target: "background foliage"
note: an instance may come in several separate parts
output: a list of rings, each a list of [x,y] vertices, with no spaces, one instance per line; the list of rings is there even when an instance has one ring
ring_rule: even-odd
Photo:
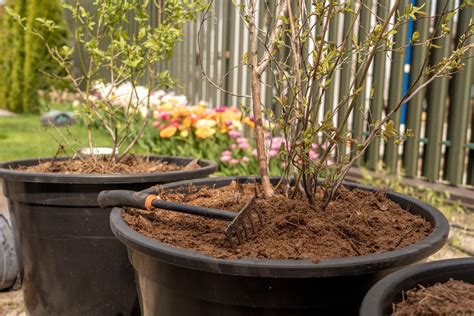
[[[16,112],[39,112],[39,102],[36,94],[37,90],[64,86],[63,81],[52,77],[48,74],[54,73],[60,76],[59,65],[50,56],[45,46],[41,44],[38,38],[24,31],[8,14],[2,13],[1,17],[0,50],[0,95],[0,107]],[[51,32],[44,32],[43,34],[49,43],[51,47],[61,47],[68,44],[67,38],[68,34],[63,18],[63,10],[60,0],[50,0],[46,1],[40,0],[7,0],[5,5],[12,8],[16,14],[26,17],[28,27],[35,27],[39,24],[38,18],[44,18],[54,21],[58,28]]]

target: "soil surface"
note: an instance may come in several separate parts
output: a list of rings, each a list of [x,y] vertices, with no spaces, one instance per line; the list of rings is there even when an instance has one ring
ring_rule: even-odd
[[[195,250],[216,258],[244,258],[293,259],[308,259],[316,262],[322,259],[358,256],[383,252],[405,247],[426,237],[432,230],[431,224],[422,218],[405,211],[396,203],[388,199],[383,192],[372,193],[368,191],[340,189],[334,201],[330,202],[325,210],[317,203],[311,205],[303,198],[290,199],[281,194],[277,194],[271,199],[263,199],[260,190],[255,184],[238,185],[234,183],[229,186],[217,189],[187,187],[174,192],[161,192],[161,197],[165,200],[187,204],[238,212],[253,196],[258,195],[253,210],[254,215],[257,209],[263,216],[265,224],[249,240],[233,249],[225,238],[224,231],[229,222],[162,210],[147,210],[128,209],[124,215],[125,221],[134,229],[144,235],[174,246]],[[191,194],[184,194],[182,190],[188,190]],[[317,200],[323,200],[320,195]]]
[[[430,287],[419,286],[404,293],[404,300],[398,304],[394,304],[392,316],[411,315],[474,315],[474,285],[466,282],[451,279],[444,283],[437,283]]]
[[[183,170],[185,167],[158,160],[150,160],[145,157],[133,156],[129,156],[121,162],[118,163],[111,161],[105,157],[99,157],[72,160],[58,161],[51,161],[32,166],[18,168],[22,170],[30,172],[47,173],[78,174],[126,174],[149,173]],[[192,169],[196,166],[189,166],[188,169]]]

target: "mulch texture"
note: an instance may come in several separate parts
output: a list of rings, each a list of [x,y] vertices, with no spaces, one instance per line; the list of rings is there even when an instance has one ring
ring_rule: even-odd
[[[256,233],[253,238],[234,248],[230,247],[223,232],[230,222],[157,209],[151,210],[127,209],[123,218],[133,229],[146,236],[171,245],[197,251],[218,258],[308,259],[316,262],[322,259],[358,256],[385,252],[405,247],[426,237],[432,230],[431,224],[424,219],[405,211],[382,192],[373,193],[356,189],[351,191],[341,187],[336,197],[324,210],[319,203],[311,205],[302,197],[291,199],[281,194],[276,194],[272,199],[264,199],[260,188],[253,184],[239,185],[234,183],[229,186],[217,189],[188,187],[175,192],[162,192],[161,198],[170,201],[238,212],[251,197],[257,195],[256,206],[264,218],[265,224]],[[322,201],[322,192],[317,199]],[[183,190],[191,191],[185,194]]]
[[[413,315],[474,315],[474,285],[462,281],[450,279],[449,281],[442,283],[436,283],[435,285],[428,287],[419,286],[404,293],[404,298],[402,302],[393,305],[393,311],[392,316]]]
[[[103,156],[98,156],[93,158],[89,158],[62,160],[54,160],[31,166],[25,166],[18,169],[29,172],[48,173],[75,174],[130,174],[151,173],[173,171],[182,170],[184,166],[180,166],[159,160],[151,160],[145,157],[133,156],[132,155],[118,163],[112,161]]]

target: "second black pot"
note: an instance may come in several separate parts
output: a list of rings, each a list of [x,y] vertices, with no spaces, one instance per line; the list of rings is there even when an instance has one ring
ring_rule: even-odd
[[[364,295],[373,284],[387,274],[424,258],[437,251],[446,241],[449,228],[447,220],[438,210],[417,200],[395,193],[387,193],[388,197],[412,213],[420,215],[432,223],[433,229],[432,233],[420,242],[398,250],[373,255],[326,260],[315,263],[305,260],[266,260],[246,259],[230,260],[213,258],[190,250],[174,247],[143,236],[129,227],[122,218],[123,209],[114,207],[110,219],[113,233],[127,246],[130,260],[134,268],[143,315],[187,315],[357,315],[360,304]],[[218,187],[228,185],[234,179],[240,182],[255,181],[255,178],[213,178],[181,182],[165,185],[164,188],[176,188],[191,182],[197,186],[213,186]],[[345,184],[350,188],[372,189],[356,184]]]
[[[201,168],[191,170],[142,174],[83,175],[69,174],[35,173],[16,170],[18,166],[28,166],[48,161],[48,159],[37,160],[16,161],[0,164],[0,178],[3,178],[3,189],[8,201],[14,231],[17,250],[23,271],[23,290],[25,306],[30,315],[122,315],[139,314],[137,296],[132,269],[128,261],[126,249],[112,234],[109,223],[109,209],[100,209],[97,203],[98,193],[103,190],[124,189],[142,190],[156,184],[199,177],[205,177],[215,171],[217,165],[208,161],[200,161]],[[185,166],[193,158],[161,157],[152,157]]]
[[[460,259],[453,259],[437,261],[418,265],[415,265],[399,271],[386,277],[373,286],[366,295],[361,306],[360,311],[360,316],[383,316],[392,314],[392,304],[397,303],[402,301],[402,292],[412,289],[420,285],[427,287],[431,286],[439,282],[447,282],[450,278],[474,284],[474,258],[462,258]]]

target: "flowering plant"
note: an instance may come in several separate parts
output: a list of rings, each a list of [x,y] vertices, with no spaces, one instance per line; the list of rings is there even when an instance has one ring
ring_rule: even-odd
[[[205,159],[218,160],[222,152],[227,151],[236,138],[243,135],[245,127],[253,128],[254,124],[253,119],[244,115],[238,108],[223,106],[212,109],[206,103],[202,101],[197,104],[190,104],[185,96],[172,93],[157,92],[155,101],[150,107],[152,122],[145,130],[143,136],[138,145],[149,152],[165,155],[192,156]],[[223,173],[230,174],[241,174],[245,170],[230,170],[235,168],[229,168]],[[248,150],[252,144],[247,144]],[[248,162],[245,158],[242,162]]]

